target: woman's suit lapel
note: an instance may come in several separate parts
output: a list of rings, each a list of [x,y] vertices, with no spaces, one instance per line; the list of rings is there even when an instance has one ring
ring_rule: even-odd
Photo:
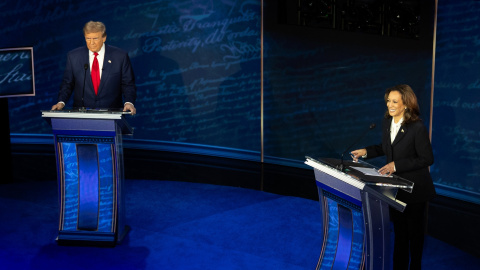
[[[389,162],[393,161],[393,150],[390,136],[391,124],[391,117],[384,120],[383,137],[384,152],[387,159],[387,162]]]
[[[403,139],[407,133],[408,130],[406,126],[404,125],[401,126],[393,142],[391,142],[390,134],[391,126],[391,119],[393,118],[389,117],[391,118],[386,119],[384,125],[385,125],[384,132],[383,137],[384,135],[384,141],[385,147],[384,151],[386,155],[387,159],[388,163],[389,162],[393,161],[393,157],[394,151],[402,151],[397,146],[399,142]]]
[[[392,144],[392,148],[393,147],[397,144],[398,144],[398,142],[402,140],[407,132],[407,128],[403,125],[402,125],[399,130]]]

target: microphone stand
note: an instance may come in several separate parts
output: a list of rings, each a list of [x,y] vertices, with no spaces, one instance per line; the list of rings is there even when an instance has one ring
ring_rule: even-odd
[[[353,143],[347,148],[346,149],[341,155],[341,159],[340,163],[337,167],[337,169],[343,172],[344,172],[345,168],[344,161],[344,156],[347,151],[361,140],[371,129],[375,128],[376,125],[373,122],[365,132]]]
[[[82,93],[82,107],[80,109],[81,112],[85,112],[86,110],[84,102],[84,96],[86,80],[86,73],[88,69],[88,64],[84,64],[84,79]]]

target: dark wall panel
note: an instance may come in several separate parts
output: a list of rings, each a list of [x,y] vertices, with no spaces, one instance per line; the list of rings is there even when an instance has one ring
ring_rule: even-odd
[[[330,157],[340,157],[347,147],[357,141],[369,128],[370,124],[375,123],[377,127],[369,132],[352,148],[381,143],[381,122],[386,109],[383,97],[387,88],[399,84],[410,84],[419,98],[421,112],[424,122],[428,127],[429,117],[432,66],[433,24],[434,9],[431,4],[425,3],[419,13],[425,13],[418,38],[403,37],[357,30],[353,31],[341,26],[341,21],[338,14],[336,27],[302,22],[305,17],[300,14],[290,1],[286,1],[286,6],[266,6],[265,58],[265,155],[302,160],[307,155]],[[285,23],[281,20],[287,12],[289,20]],[[317,17],[323,14],[325,18],[331,18],[318,10]],[[337,5],[337,13],[341,13],[342,5]],[[292,17],[299,15],[299,25]],[[388,29],[388,24],[384,22],[384,28]]]
[[[433,129],[432,144],[434,148],[436,161],[432,169],[432,175],[439,191],[445,195],[480,203],[480,120],[479,116],[480,110],[480,38],[479,31],[480,19],[478,15],[480,11],[480,1],[458,1],[448,0],[440,2],[438,10],[438,21],[435,74],[435,88],[433,112]]]

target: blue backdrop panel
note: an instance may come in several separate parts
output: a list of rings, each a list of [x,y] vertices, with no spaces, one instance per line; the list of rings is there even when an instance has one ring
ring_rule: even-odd
[[[478,26],[480,22],[480,2],[472,0],[464,1],[445,0],[440,3],[438,11],[438,28],[437,32],[435,89],[433,113],[433,125],[432,144],[435,156],[435,163],[430,169],[439,193],[465,200],[480,203],[480,142],[480,118],[480,78],[478,72],[480,68],[480,40]]]

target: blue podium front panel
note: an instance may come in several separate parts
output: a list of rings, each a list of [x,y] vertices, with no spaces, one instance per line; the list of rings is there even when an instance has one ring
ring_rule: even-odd
[[[59,157],[63,159],[63,167],[60,168],[60,192],[63,194],[61,203],[60,224],[60,231],[72,231],[77,232],[81,231],[100,232],[110,233],[115,231],[115,191],[116,187],[115,166],[115,146],[113,137],[73,136],[64,136],[60,135],[56,137]]]
[[[322,159],[323,162],[307,157],[306,164],[313,167],[317,186],[322,213],[323,238],[322,251],[316,269],[352,269],[385,270],[390,268],[390,227],[389,208],[391,207],[400,211],[405,209],[406,204],[394,198],[399,187],[411,191],[414,184],[405,179],[397,177],[392,178],[380,177],[373,179],[362,173],[353,173],[354,167],[360,164],[352,161],[349,170],[338,170],[340,160],[328,159]],[[366,163],[362,163],[363,168],[372,169],[376,168]],[[363,178],[369,180],[364,182]]]
[[[332,193],[323,189],[319,186],[318,188],[322,210],[324,235],[324,239],[322,247],[322,251],[317,269],[321,270],[325,269],[362,269],[364,264],[364,253],[365,249],[364,242],[365,233],[364,228],[364,219],[361,207],[348,202]]]
[[[59,231],[56,241],[60,244],[113,246],[121,241],[129,231],[129,227],[125,223],[125,204],[123,191],[124,181],[122,134],[133,134],[133,130],[126,121],[124,115],[129,113],[105,110],[88,110],[42,111],[42,115],[51,125],[55,140],[55,150],[56,154],[60,212],[59,219]]]

